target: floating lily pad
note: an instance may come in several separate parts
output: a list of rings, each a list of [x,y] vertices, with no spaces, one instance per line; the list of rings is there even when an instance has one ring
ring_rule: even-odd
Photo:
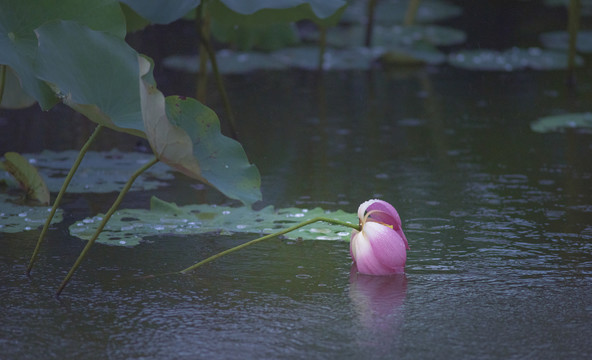
[[[80,193],[93,192],[97,193],[118,192],[136,170],[154,157],[152,154],[136,153],[126,153],[116,150],[105,152],[88,151],[80,167],[73,178],[68,188],[68,193]],[[59,191],[68,172],[79,152],[71,150],[62,152],[46,151],[35,154],[23,154],[38,170],[43,177],[50,191],[55,192]],[[131,191],[150,190],[166,185],[168,180],[173,179],[172,169],[163,164],[159,163],[149,169],[144,175],[139,177],[132,186]],[[0,180],[10,178],[9,174],[5,172],[0,172]]]
[[[51,208],[46,206],[36,207],[16,204],[10,201],[11,197],[5,194],[0,194],[0,232],[11,233],[34,230],[43,225],[46,220]],[[62,211],[58,209],[51,223],[57,223],[62,221]]]
[[[151,209],[123,209],[115,213],[97,240],[99,243],[118,246],[134,246],[139,244],[144,237],[163,234],[191,235],[218,232],[225,235],[236,233],[252,233],[255,237],[276,232],[312,218],[320,216],[327,217],[347,222],[357,222],[357,216],[340,210],[333,212],[329,212],[320,208],[310,209],[289,208],[276,210],[269,206],[257,211],[245,206],[241,207],[229,207],[203,204],[197,205],[178,206],[153,197],[151,201]],[[334,240],[349,241],[351,229],[336,225],[318,222],[284,235],[287,239],[320,240]],[[103,215],[98,215],[75,223],[70,226],[70,234],[86,241],[92,236]]]
[[[569,46],[569,36],[568,32],[564,31],[555,31],[541,34],[540,40],[546,48],[554,49],[559,50],[568,50]],[[592,30],[582,30],[577,33],[576,43],[576,47],[577,51],[584,53],[592,53]]]
[[[378,52],[361,47],[356,47],[345,49],[326,49],[324,55],[323,70],[347,70],[360,69],[362,70],[370,68],[372,61],[379,56],[381,52]],[[316,70],[318,66],[320,51],[319,46],[306,46],[300,47],[288,48],[276,51],[271,55],[278,59],[283,63],[290,67],[311,70]]]
[[[515,47],[502,52],[491,50],[468,50],[449,55],[449,63],[454,66],[471,70],[500,71],[515,71],[530,68],[536,70],[550,70],[563,69],[567,68],[567,54],[551,50],[545,50],[538,48],[532,48],[524,49]],[[576,63],[581,66],[584,60],[580,57],[576,57]]]
[[[372,45],[386,47],[399,47],[403,46],[410,47],[416,44],[430,44],[436,46],[445,46],[454,45],[462,43],[466,40],[466,35],[463,31],[447,27],[431,25],[425,25],[403,26],[398,25],[386,27],[378,25],[374,27],[372,37]],[[359,46],[363,45],[366,34],[366,26],[356,25],[348,27],[337,27],[331,28],[327,31],[326,40],[328,45],[336,47],[342,47]],[[319,33],[310,33],[306,39],[311,40],[318,41]]]
[[[581,10],[581,15],[583,16],[587,16],[592,15],[592,0],[580,0]],[[547,6],[551,7],[562,6],[568,7],[570,3],[571,0],[544,0],[544,4]]]
[[[418,23],[430,23],[452,18],[458,16],[462,13],[462,8],[444,1],[436,0],[422,0],[419,6],[415,20]],[[374,15],[376,24],[387,25],[402,24],[409,2],[408,0],[393,0],[378,2],[375,8]],[[350,4],[346,9],[341,20],[348,23],[363,23],[366,21],[367,5],[367,1],[357,1]]]
[[[566,114],[544,117],[539,119],[531,124],[531,129],[536,132],[544,133],[549,132],[560,131],[567,128],[592,128],[592,113],[569,113],[571,114]]]

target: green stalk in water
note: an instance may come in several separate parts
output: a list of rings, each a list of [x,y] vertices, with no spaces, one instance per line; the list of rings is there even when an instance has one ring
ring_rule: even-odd
[[[325,222],[337,225],[342,225],[356,230],[361,231],[361,226],[328,218],[322,217],[316,217],[275,233],[264,236],[250,241],[229,249],[221,252],[197,263],[183,270],[179,271],[179,273],[184,274],[194,270],[199,267],[223,256],[244,248],[248,246],[256,244],[262,241],[277,237],[316,222]]]
[[[131,176],[113,204],[104,216],[102,221],[99,225],[95,232],[82,251],[74,264],[62,282],[55,295],[59,296],[71,278],[86,256],[88,252],[111,217],[120,205],[125,195],[130,189],[137,177],[159,161],[158,158],[154,158],[154,159],[141,167]]]
[[[6,73],[7,65],[0,65],[0,105],[2,102],[6,79]]]
[[[199,41],[200,41],[200,48],[205,49],[210,61],[215,80],[219,91],[227,114],[230,127],[230,135],[233,139],[238,140],[238,129],[230,103],[230,101],[226,91],[222,77],[219,71],[215,52],[209,40],[202,31],[203,11],[203,3],[196,8],[196,23]],[[203,74],[199,76],[207,76],[207,72]]]
[[[409,3],[404,19],[403,24],[405,26],[410,26],[414,24],[415,20],[421,0],[411,0]]]
[[[568,28],[569,38],[568,61],[568,79],[567,81],[569,86],[574,86],[576,81],[575,76],[575,59],[576,55],[577,35],[578,30],[580,26],[580,22],[581,0],[570,0],[568,11]]]
[[[39,237],[35,248],[30,260],[27,270],[27,275],[30,275],[31,271],[36,260],[43,240],[47,232],[53,218],[70,183],[74,175],[82,161],[89,148],[101,131],[103,127],[102,125],[98,125],[92,134],[81,149],[60,190],[53,204],[52,208]]]

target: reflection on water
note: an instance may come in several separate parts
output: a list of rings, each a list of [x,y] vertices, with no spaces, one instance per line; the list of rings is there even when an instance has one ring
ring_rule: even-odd
[[[387,356],[395,350],[401,336],[401,330],[404,320],[404,304],[407,288],[407,277],[403,274],[397,274],[389,276],[371,276],[357,273],[357,266],[353,263],[350,274],[349,296],[356,312],[360,326],[366,329],[356,341],[359,346],[379,355]]]

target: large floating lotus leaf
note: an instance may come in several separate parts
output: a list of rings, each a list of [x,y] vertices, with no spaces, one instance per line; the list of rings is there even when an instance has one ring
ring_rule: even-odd
[[[0,64],[8,64],[15,70],[25,91],[39,102],[43,109],[47,109],[53,106],[58,100],[51,89],[42,81],[37,78],[34,64],[38,43],[34,30],[45,23],[60,19],[77,21],[95,30],[106,32],[121,38],[125,37],[125,21],[119,3],[114,0],[87,0],[83,1],[75,0],[46,1],[30,0],[2,0],[0,4]]]
[[[26,158],[19,154],[14,152],[8,152],[4,154],[5,161],[3,165],[4,169],[10,173],[15,178],[26,193],[26,198],[36,200],[43,204],[48,205],[50,198],[50,194],[47,186],[43,179],[40,175],[37,170]]]
[[[542,133],[560,131],[569,128],[592,128],[592,113],[571,113],[545,117],[539,119],[531,124],[531,129],[536,132]]]
[[[463,12],[460,7],[441,0],[422,0],[418,9],[415,20],[418,23],[431,23],[448,19],[458,16]],[[408,0],[390,0],[388,1],[378,1],[374,11],[374,20],[376,24],[388,26],[396,24],[402,24],[406,13],[409,2]],[[346,9],[342,17],[342,21],[350,23],[365,23],[367,15],[367,1],[355,1]]]
[[[540,39],[544,46],[551,49],[562,50],[568,50],[569,46],[569,36],[568,32],[564,31],[555,31],[541,34]],[[592,53],[592,30],[582,30],[578,31],[576,41],[576,48],[579,52],[586,53]]]
[[[121,2],[126,4],[140,15],[154,23],[161,24],[167,24],[176,20],[182,17],[199,5],[200,1],[198,0],[120,0]]]
[[[30,106],[34,104],[36,100],[27,94],[23,89],[17,76],[12,68],[8,66],[6,71],[5,86],[0,107],[5,108],[14,109],[25,108]]]
[[[212,110],[194,99],[173,96],[165,99],[163,95],[151,82],[146,80],[151,74],[151,64],[145,59],[140,57],[141,74],[147,74],[141,78],[141,92],[144,121],[147,136],[154,153],[163,162],[188,176],[212,185],[230,198],[237,199],[246,204],[250,204],[261,199],[259,172],[254,165],[250,164],[242,147],[238,142],[222,135],[218,118]]]
[[[140,209],[124,209],[116,212],[96,241],[107,245],[126,246],[134,246],[140,243],[144,237],[167,234],[182,235],[192,235],[216,232],[226,235],[237,233],[251,233],[255,237],[276,232],[312,218],[321,216],[347,222],[357,222],[357,216],[340,210],[333,212],[329,212],[319,208],[309,210],[305,209],[291,208],[275,210],[270,206],[257,211],[253,210],[249,207],[231,207],[202,204],[179,207],[172,203],[168,203],[153,197],[150,210]],[[289,233],[283,236],[288,239],[319,240],[334,240],[349,241],[351,229],[341,226],[318,222]],[[99,215],[75,223],[70,226],[71,235],[87,240],[94,234],[95,230],[103,215]]]
[[[126,153],[116,150],[102,152],[91,151],[87,152],[80,167],[73,178],[68,188],[67,193],[86,193],[90,192],[97,193],[118,192],[136,170],[152,159],[155,155],[136,152]],[[51,192],[58,192],[61,187],[68,172],[76,159],[78,152],[73,150],[58,152],[46,150],[40,153],[30,154],[23,154],[38,170]],[[131,191],[153,190],[159,187],[167,186],[174,177],[170,168],[164,164],[159,163],[150,168],[146,173],[138,178],[132,186]],[[0,181],[5,180],[10,183],[11,175],[4,171],[0,171]]]
[[[251,0],[247,1],[243,0],[217,0],[208,3],[208,9],[216,21],[237,25],[253,24],[257,25],[288,22],[293,22],[306,19],[329,26],[337,23],[348,4],[343,0]]]
[[[468,50],[449,55],[449,63],[454,66],[471,70],[502,71],[514,71],[529,68],[536,70],[548,70],[563,69],[567,68],[567,56],[565,53],[548,50],[543,50],[539,48],[530,48],[526,49],[516,48],[512,48],[502,52],[491,50]],[[579,65],[583,64],[583,59],[577,56],[576,61]]]
[[[19,205],[11,201],[12,199],[8,195],[0,193],[0,232],[13,233],[25,231],[35,230],[44,224],[51,209],[51,208],[45,206],[37,207],[33,207],[25,205]],[[58,209],[51,223],[57,223],[62,221],[62,210]]]
[[[323,70],[350,70],[354,69],[363,70],[369,69],[373,60],[377,58],[382,52],[377,53],[374,48],[369,50],[363,47],[354,47],[346,49],[326,49],[324,55]],[[288,66],[298,68],[310,70],[314,70],[318,69],[320,49],[316,46],[307,46],[305,47],[299,47],[282,49],[272,53],[272,56],[280,60]]]
[[[462,31],[447,27],[431,25],[425,25],[403,26],[397,25],[388,27],[376,25],[373,30],[372,45],[386,47],[400,47],[402,46],[411,47],[416,44],[429,44],[435,46],[446,46],[459,44],[464,42],[466,38],[466,34]],[[340,47],[360,46],[364,44],[364,40],[366,32],[365,26],[357,25],[347,27],[335,27],[328,30],[326,38],[327,44],[331,46]],[[318,34],[314,34],[313,39],[318,40]]]
[[[379,61],[385,66],[413,65],[426,64],[437,65],[446,62],[446,55],[437,50],[436,48],[428,44],[418,44],[411,47],[402,46],[398,47],[392,46],[380,56]]]
[[[64,102],[97,123],[138,136],[144,137],[138,78],[139,78],[138,55],[123,39],[107,33],[93,30],[78,23],[69,21],[59,21],[46,24],[36,30],[39,41],[39,51],[38,74],[40,78],[53,84],[62,97]]]

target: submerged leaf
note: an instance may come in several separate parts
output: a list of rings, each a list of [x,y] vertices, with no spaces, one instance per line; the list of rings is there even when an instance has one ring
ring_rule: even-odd
[[[316,217],[323,216],[346,222],[357,222],[357,215],[339,210],[332,212],[317,208],[311,210],[294,208],[290,208],[275,210],[270,206],[257,211],[245,206],[241,207],[229,207],[203,204],[197,205],[178,206],[153,197],[150,210],[140,209],[122,209],[115,213],[97,240],[98,243],[120,246],[134,246],[139,244],[144,237],[167,234],[190,235],[218,232],[222,234],[243,233],[250,233],[255,235],[270,234]],[[351,230],[342,226],[319,222],[284,235],[288,239],[349,241]],[[91,237],[103,215],[98,215],[75,223],[70,226],[70,234],[86,241]]]
[[[28,199],[36,200],[45,205],[49,204],[50,198],[50,194],[47,186],[35,167],[30,164],[28,160],[19,154],[14,152],[8,152],[4,154],[5,159],[4,164],[4,169],[10,173],[19,183],[21,187],[25,190]]]
[[[51,208],[43,206],[44,207],[34,207],[15,204],[9,196],[0,193],[0,232],[9,233],[13,233],[25,231],[35,230],[44,224],[50,212]],[[62,221],[62,217],[63,211],[59,208],[52,220],[52,223],[57,223]]]
[[[531,129],[536,132],[542,133],[558,131],[568,128],[592,128],[592,113],[571,113],[545,117],[539,119],[531,124]]]

